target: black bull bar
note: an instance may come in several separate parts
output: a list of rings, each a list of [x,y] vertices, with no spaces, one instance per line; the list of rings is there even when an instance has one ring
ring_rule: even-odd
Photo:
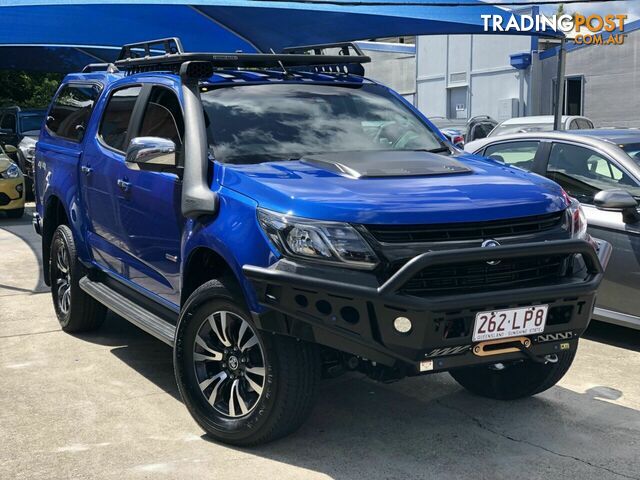
[[[438,341],[424,333],[420,344],[413,344],[410,349],[400,348],[385,325],[389,323],[384,311],[395,308],[415,312],[425,312],[425,319],[433,318],[428,312],[443,312],[449,309],[470,309],[517,303],[519,305],[551,298],[582,298],[592,307],[597,289],[604,275],[604,270],[611,254],[611,245],[598,239],[595,244],[585,240],[572,239],[534,243],[428,252],[418,255],[410,260],[380,286],[375,286],[335,279],[335,268],[326,268],[327,272],[333,271],[334,277],[319,275],[317,269],[311,274],[306,273],[304,265],[282,260],[267,268],[245,265],[242,270],[256,288],[260,304],[270,309],[311,325],[316,335],[313,340],[318,341],[318,335],[325,339],[324,344],[373,359],[376,352],[403,362],[415,363],[422,349],[451,346],[456,342]],[[419,297],[401,293],[403,285],[421,271],[435,266],[480,261],[498,261],[519,258],[554,255],[573,255],[580,254],[585,268],[581,277],[571,277],[545,285],[476,293]],[[301,307],[297,292],[311,292],[311,300],[324,298],[336,305],[333,311],[341,311],[346,306],[357,309],[361,317],[367,317],[370,322],[342,322],[333,315],[323,316]],[[291,334],[291,327],[276,326],[259,320],[259,327]],[[570,327],[583,331],[590,319],[590,315],[580,317],[578,326],[573,322]]]

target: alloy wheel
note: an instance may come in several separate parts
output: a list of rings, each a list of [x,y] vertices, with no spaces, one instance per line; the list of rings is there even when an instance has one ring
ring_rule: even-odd
[[[217,411],[227,417],[238,418],[248,415],[255,407],[261,398],[265,383],[265,364],[263,348],[252,326],[237,314],[227,311],[218,311],[208,316],[200,326],[193,345],[193,359],[196,377],[201,391],[207,402]]]
[[[55,262],[56,268],[56,274],[55,283],[57,304],[60,311],[64,316],[69,312],[71,305],[71,291],[70,262],[68,250],[66,245],[62,241],[61,244],[57,250]]]

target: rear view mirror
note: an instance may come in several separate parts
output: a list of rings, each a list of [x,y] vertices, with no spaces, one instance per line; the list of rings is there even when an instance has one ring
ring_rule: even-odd
[[[603,190],[596,194],[594,198],[594,203],[597,208],[604,211],[617,211],[622,213],[624,223],[634,223],[640,220],[640,216],[637,211],[638,203],[632,195],[628,191],[621,189],[612,189],[610,190]]]
[[[167,139],[156,137],[138,137],[132,139],[128,147],[126,154],[126,163],[129,168],[154,171],[163,171],[176,169],[176,147],[174,142]]]

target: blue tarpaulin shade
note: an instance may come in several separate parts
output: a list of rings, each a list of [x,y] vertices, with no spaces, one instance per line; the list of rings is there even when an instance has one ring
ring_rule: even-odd
[[[22,1],[0,0],[0,69],[24,69],[66,72],[79,69],[86,64],[114,60],[123,44],[174,36],[180,37],[187,51],[246,52],[279,52],[286,47],[406,35],[484,33],[481,15],[506,12],[476,0],[457,0],[465,6],[411,6],[395,5],[363,6],[344,3],[322,4],[253,0],[212,1],[208,0],[154,0],[48,1],[44,0]],[[428,4],[441,3],[450,4],[452,0],[429,0]]]

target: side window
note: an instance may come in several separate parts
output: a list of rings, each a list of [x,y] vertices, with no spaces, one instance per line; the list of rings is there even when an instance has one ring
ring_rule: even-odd
[[[548,166],[548,177],[560,184],[570,195],[585,203],[591,203],[595,194],[603,189],[622,188],[628,191],[634,196],[640,196],[640,189],[636,181],[612,162],[598,153],[588,148],[562,143],[553,143]]]
[[[158,137],[173,140],[179,152],[182,145],[184,136],[184,122],[181,107],[176,94],[170,89],[156,86],[152,88],[150,96],[144,112],[141,126],[137,135],[141,137]]]
[[[484,152],[484,156],[492,158],[496,160],[501,161],[511,166],[515,166],[523,169],[530,170],[533,168],[534,159],[539,145],[539,141],[519,141],[517,142],[511,142],[501,143],[487,147]]]
[[[106,145],[118,151],[124,152],[127,147],[126,143],[129,135],[129,126],[132,114],[137,100],[141,90],[141,86],[134,86],[120,89],[112,93],[103,114],[98,134],[99,136]]]
[[[52,134],[74,141],[81,141],[84,134],[84,131],[91,115],[95,102],[99,95],[100,91],[99,87],[95,85],[74,85],[70,84],[62,88],[58,95],[55,99],[48,115],[47,127]]]
[[[0,129],[4,130],[10,133],[16,133],[16,115],[7,113],[3,116],[0,125]]]

